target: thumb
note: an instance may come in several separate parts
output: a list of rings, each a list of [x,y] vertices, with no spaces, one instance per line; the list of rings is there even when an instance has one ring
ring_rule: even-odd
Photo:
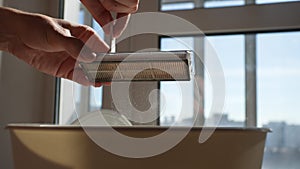
[[[68,22],[63,20],[59,20],[59,22],[63,28],[68,29],[71,35],[69,36],[72,36],[84,42],[86,46],[87,46],[92,50],[98,52],[108,52],[109,50],[109,46],[100,38],[95,30],[88,26],[84,25],[76,24]]]

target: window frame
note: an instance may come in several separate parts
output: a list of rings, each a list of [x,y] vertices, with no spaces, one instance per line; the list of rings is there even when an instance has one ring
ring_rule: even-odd
[[[245,5],[241,6],[210,8],[197,8],[189,10],[163,11],[162,12],[183,18],[194,24],[203,31],[204,35],[218,35],[241,34],[245,34],[245,89],[246,102],[245,105],[246,108],[245,113],[245,127],[257,127],[257,88],[256,83],[257,79],[256,74],[256,37],[255,33],[278,32],[300,30],[300,20],[296,17],[300,15],[299,7],[300,9],[300,2],[291,2],[268,4],[255,4],[255,0],[245,0]],[[179,34],[179,36],[195,36],[195,32],[190,32],[183,35]],[[261,13],[265,13],[265,17],[261,17]],[[204,7],[199,3],[197,7]],[[174,34],[175,37],[178,34]]]

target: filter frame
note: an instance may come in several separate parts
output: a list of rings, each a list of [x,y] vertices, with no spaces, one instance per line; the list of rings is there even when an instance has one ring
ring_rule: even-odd
[[[95,61],[91,63],[86,63],[80,62],[79,65],[83,71],[89,81],[98,83],[99,82],[110,82],[115,81],[119,82],[126,81],[190,81],[192,72],[191,59],[191,51],[158,51],[156,52],[146,52],[124,53],[98,53]],[[123,67],[126,63],[128,68],[135,66],[140,63],[141,64],[143,63],[148,66],[153,66],[153,69],[145,69],[137,74],[133,77],[122,77],[122,73],[130,73],[130,71]],[[158,64],[164,64],[164,62],[170,64],[175,64],[173,69],[168,68],[166,71],[160,69],[156,69],[156,67],[159,67]],[[106,66],[104,65],[112,65],[116,69],[104,70],[98,70]],[[118,70],[121,66],[123,70]],[[116,70],[120,73],[115,74]],[[148,73],[152,75],[144,75]],[[172,71],[172,74],[167,73]],[[164,69],[166,70],[166,66]]]

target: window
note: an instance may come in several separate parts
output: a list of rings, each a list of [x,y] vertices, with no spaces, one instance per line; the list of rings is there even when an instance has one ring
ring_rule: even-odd
[[[268,4],[275,3],[290,2],[295,2],[300,0],[256,0],[256,3],[259,4]]]
[[[223,118],[220,125],[223,126],[244,126],[245,122],[245,95],[244,91],[245,85],[245,76],[244,72],[245,68],[245,59],[244,61],[245,52],[244,35],[231,35],[229,36],[208,36],[204,45],[204,52],[208,43],[212,44],[215,49],[223,67],[227,86],[226,90],[227,96],[226,106]],[[160,106],[166,106],[160,108],[161,117],[160,122],[161,125],[169,125],[173,122],[179,114],[178,110],[183,106],[184,106],[185,114],[184,119],[180,119],[182,125],[186,124],[191,125],[193,121],[193,104],[188,105],[181,105],[178,88],[177,83],[183,83],[184,88],[182,94],[188,95],[189,101],[191,104],[193,101],[193,82],[161,82],[160,86],[160,90],[162,94],[161,97],[165,97],[166,103]],[[183,43],[187,44],[196,48],[203,48],[202,44],[196,41],[201,41],[201,37],[193,36],[191,37],[176,37],[176,41],[174,38],[161,38],[161,50],[165,51],[180,50],[189,50]],[[210,120],[214,121],[216,117],[220,116],[224,112],[213,112],[214,116],[209,117],[208,114],[212,99],[210,79],[205,71],[205,105],[204,116]],[[206,57],[205,51],[204,53],[205,62],[210,62],[209,57]]]
[[[179,0],[175,1],[171,0],[162,0],[161,3],[161,9],[162,11],[179,10],[185,10],[204,7],[205,8],[228,7],[233,6],[240,6],[245,4],[244,0]]]
[[[245,39],[244,35],[227,35],[223,36],[207,36],[207,43],[211,43],[214,47],[217,53],[219,59],[223,68],[225,79],[226,91],[226,97],[223,117],[219,125],[222,126],[232,126],[241,127],[245,125],[245,63]],[[210,86],[207,78],[205,78],[205,107],[205,113],[209,107],[209,102],[210,98],[209,89]],[[205,57],[205,62],[209,62],[210,57]],[[216,117],[218,114],[216,112]]]
[[[279,122],[283,121],[291,125],[299,125],[300,123],[299,115],[300,107],[297,105],[300,99],[300,92],[299,88],[300,82],[300,55],[299,50],[300,32],[289,32],[285,33],[273,33],[257,34],[257,73],[258,77],[257,81],[258,89],[258,125],[261,126],[273,122]]]
[[[224,112],[216,112],[215,116],[222,114],[221,126],[241,127],[271,127],[274,133],[270,133],[267,139],[263,169],[289,169],[298,168],[300,164],[298,158],[300,154],[300,139],[298,135],[300,131],[300,118],[298,104],[300,94],[298,89],[300,85],[300,58],[299,54],[300,34],[299,12],[300,4],[299,0],[194,0],[161,0],[159,4],[147,1],[140,1],[147,4],[147,11],[149,7],[154,11],[160,10],[186,19],[202,29],[208,37],[204,40],[192,33],[181,34],[176,38],[194,47],[194,50],[204,49],[204,62],[209,62],[209,57],[205,57],[205,49],[208,42],[214,46],[224,70],[227,97]],[[168,126],[178,117],[177,106],[181,106],[179,97],[180,91],[175,82],[161,82],[159,86],[161,93],[158,98],[166,102],[159,107],[161,115],[159,121],[160,125]],[[88,88],[77,86],[77,97],[86,102],[85,110],[90,111],[100,108],[106,99],[105,90]],[[170,37],[159,37],[161,50],[177,50],[186,49],[184,45]],[[204,119],[209,120],[215,120],[206,114],[211,104],[210,80],[204,71],[205,86],[204,97]],[[178,125],[190,125],[194,114],[192,105],[185,105],[185,115]],[[131,40],[131,44],[141,46],[143,40],[149,42],[148,39],[137,38]],[[72,111],[69,106],[65,106],[62,117]],[[67,97],[66,86],[65,88],[62,81],[62,97]],[[81,18],[88,18],[90,25],[93,20],[87,16],[85,12],[81,12]],[[186,91],[193,91],[193,85],[185,83]],[[191,103],[194,99],[191,92],[186,92],[187,97]],[[227,15],[220,18],[220,12],[225,10]],[[69,99],[62,99],[65,103]]]
[[[160,106],[160,125],[164,126],[168,126],[172,125],[175,121],[179,121],[176,125],[186,125],[190,126],[193,125],[193,119],[194,115],[193,108],[194,97],[193,86],[193,80],[187,82],[160,82],[160,93],[161,91],[160,98],[161,103]],[[188,50],[184,43],[194,47],[194,37],[178,37],[176,41],[172,38],[161,38],[161,50],[163,51],[184,50]],[[188,99],[187,102],[192,104],[182,105],[182,95],[187,95],[184,97]],[[182,106],[184,110],[184,115],[180,117],[183,119],[178,119],[181,112]]]
[[[269,4],[276,3],[295,2],[300,0],[161,0],[161,5],[160,9],[163,11],[180,10],[187,10],[197,8],[213,8],[228,7],[241,6],[247,4],[255,3],[256,4]]]
[[[200,11],[193,9],[198,7],[206,8],[225,7],[229,2],[222,1],[210,2],[202,1],[203,3],[197,6],[194,1],[187,1],[181,0],[187,4],[180,9],[179,1],[175,1],[170,2],[162,1],[161,10],[183,17],[187,13],[197,19],[187,17],[185,18],[191,21],[207,33],[207,39],[212,43],[216,50],[223,67],[226,81],[227,100],[224,114],[220,125],[224,126],[224,121],[230,121],[229,126],[235,126],[233,122],[237,122],[238,126],[249,126],[266,127],[270,128],[274,131],[268,135],[262,169],[291,169],[298,168],[300,164],[298,159],[300,155],[300,138],[298,133],[300,132],[300,119],[298,103],[300,94],[298,89],[300,80],[300,63],[299,48],[300,32],[294,31],[291,27],[299,30],[299,22],[295,23],[289,22],[290,26],[285,25],[285,21],[291,21],[297,14],[293,12],[287,19],[279,19],[273,12],[273,17],[277,18],[278,25],[274,28],[272,23],[266,20],[264,22],[264,26],[261,27],[255,24],[252,30],[250,23],[246,29],[239,27],[244,24],[246,25],[250,22],[241,23],[227,30],[228,24],[214,25],[207,29],[205,26],[211,22],[218,23],[222,23],[221,19],[207,22],[204,18],[213,19],[214,17],[207,16],[202,18],[195,16]],[[242,1],[239,5],[243,11],[247,11],[247,4],[257,4],[257,12],[261,9],[259,4],[273,4],[272,6],[284,6],[288,8],[278,10],[281,11],[291,9],[293,5],[299,5],[298,0],[252,0],[248,1]],[[205,112],[210,103],[209,81],[205,80]],[[235,8],[225,10],[228,12],[234,12]],[[214,14],[219,9],[213,9],[210,14]],[[247,21],[251,20],[245,14],[244,19]],[[215,31],[215,27],[223,27],[226,29],[219,29]],[[269,33],[258,33],[261,31],[269,31]],[[239,13],[240,17],[239,20],[243,20],[243,16]],[[231,23],[231,17],[225,18]],[[255,18],[261,21],[262,16]],[[262,8],[269,8],[270,6],[266,5]],[[221,33],[225,35],[212,35]],[[199,24],[200,20],[205,23]],[[208,3],[216,5],[209,6]],[[205,61],[210,58],[205,57]],[[187,37],[196,37],[190,35]],[[162,40],[161,43],[167,43]],[[280,32],[283,30],[288,32]],[[164,49],[164,45],[160,46]],[[240,1],[233,1],[237,3]],[[254,72],[248,70],[255,70]]]
[[[266,146],[264,165],[264,169],[298,168],[300,165],[298,158],[300,155],[300,136],[299,138],[300,126],[299,109],[300,92],[299,88],[300,84],[300,56],[299,52],[300,36],[300,32],[289,32],[285,33],[273,33],[257,34],[257,78],[258,94],[257,98],[258,110],[257,108],[258,118],[258,126],[262,126],[272,128],[273,132],[268,135]]]

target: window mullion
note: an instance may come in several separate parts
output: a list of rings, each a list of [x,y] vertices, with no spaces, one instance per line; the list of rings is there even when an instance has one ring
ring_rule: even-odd
[[[256,92],[257,94],[256,83],[256,79],[257,81],[256,74],[256,35],[250,34],[246,35],[245,36],[245,82],[246,108],[246,119],[245,123],[246,127],[255,127],[257,124],[257,99]],[[248,5],[254,5],[256,0],[245,0],[245,4]]]
[[[257,123],[257,94],[256,79],[257,81],[256,74],[256,35],[252,34],[248,34],[246,35],[245,36],[245,74],[246,78],[245,85],[246,105],[246,127],[256,127]]]
[[[291,2],[289,3],[283,3],[264,5],[247,5],[235,7],[221,8],[211,8],[207,9],[203,8],[198,8],[190,10],[167,11],[164,13],[172,14],[187,20],[202,30],[205,34],[232,33],[258,32],[263,31],[286,31],[291,30],[300,29],[300,23],[299,19],[300,13],[300,2]],[[249,4],[253,4],[253,0],[247,0],[246,3]],[[191,32],[192,35],[195,32]]]
[[[194,110],[196,110],[195,108],[199,108],[198,112],[196,112],[194,111],[194,116],[197,118],[195,122],[195,126],[203,126],[204,124],[205,117],[204,116],[204,101],[205,94],[204,87],[204,83],[203,84],[203,86],[195,86],[195,85],[199,85],[201,83],[199,80],[203,80],[203,82],[205,78],[204,75],[204,63],[203,65],[204,59],[204,50],[205,38],[201,36],[197,37],[194,37],[194,49],[195,53],[199,54],[201,56],[195,56],[194,57],[195,77],[192,79],[197,82],[196,83],[194,82],[194,90],[196,89],[201,90],[200,95],[200,97],[196,95],[194,95],[194,104]],[[200,57],[202,58],[200,59],[199,57]],[[202,89],[199,88],[203,87],[202,88]],[[197,107],[195,107],[195,106],[199,106]]]

